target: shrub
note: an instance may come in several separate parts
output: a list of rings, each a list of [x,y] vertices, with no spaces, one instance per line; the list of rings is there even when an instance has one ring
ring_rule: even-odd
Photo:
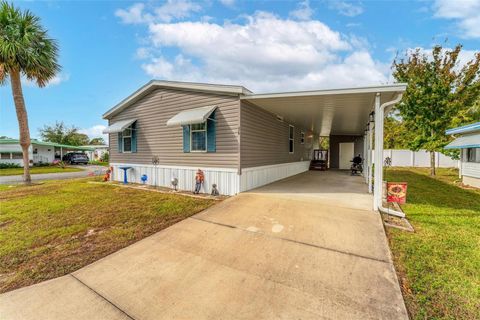
[[[15,163],[0,163],[0,169],[15,168],[20,168],[21,166]]]
[[[107,152],[103,154],[101,160],[103,162],[109,162],[109,153]]]

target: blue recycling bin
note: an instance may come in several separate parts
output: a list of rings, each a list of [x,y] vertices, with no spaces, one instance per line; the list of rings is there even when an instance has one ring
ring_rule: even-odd
[[[132,167],[128,166],[123,166],[118,168],[124,170],[124,179],[123,183],[126,184],[128,183],[127,176],[127,170],[132,169]]]

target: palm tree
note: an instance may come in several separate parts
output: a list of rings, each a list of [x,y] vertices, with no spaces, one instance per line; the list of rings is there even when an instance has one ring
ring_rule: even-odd
[[[23,12],[7,2],[3,1],[0,5],[0,84],[4,85],[9,77],[11,85],[14,102],[19,126],[19,138],[23,153],[24,173],[23,178],[25,183],[31,183],[29,167],[29,157],[30,135],[28,123],[28,118],[23,95],[21,80],[22,76],[29,80],[37,83],[39,87],[44,87],[60,70],[60,66],[57,62],[58,54],[58,48],[55,40],[49,38],[46,30],[41,26],[39,18],[27,10]]]

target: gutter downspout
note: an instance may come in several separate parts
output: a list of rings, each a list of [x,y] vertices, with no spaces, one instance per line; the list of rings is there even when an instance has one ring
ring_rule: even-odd
[[[374,181],[374,202],[373,206],[375,211],[379,211],[383,213],[400,217],[405,217],[405,213],[383,207],[382,195],[383,193],[383,150],[384,128],[384,118],[385,110],[399,102],[402,98],[403,94],[399,93],[396,98],[380,105],[380,96],[378,93],[375,102],[375,156]]]

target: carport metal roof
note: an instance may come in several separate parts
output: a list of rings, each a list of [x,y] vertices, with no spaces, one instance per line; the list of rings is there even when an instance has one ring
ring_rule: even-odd
[[[241,96],[242,100],[252,103],[270,112],[284,117],[285,119],[306,127],[322,136],[335,135],[363,135],[366,123],[368,123],[370,112],[374,110],[375,96],[379,92],[382,104],[395,98],[398,94],[403,93],[406,89],[406,84],[401,83],[397,84],[366,87],[308,91],[275,93],[265,94],[249,94]]]

